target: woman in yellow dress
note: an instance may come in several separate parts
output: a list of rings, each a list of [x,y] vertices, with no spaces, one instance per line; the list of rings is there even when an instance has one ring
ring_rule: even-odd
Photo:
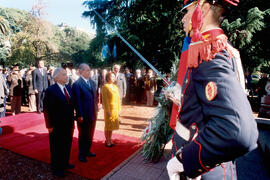
[[[114,145],[111,139],[112,135],[112,131],[115,130],[119,129],[119,123],[120,103],[120,98],[118,88],[114,83],[115,81],[115,75],[111,72],[110,72],[106,74],[106,79],[107,83],[102,87],[101,96],[102,94],[102,103],[104,111],[105,126],[104,129],[105,139],[106,137],[105,145],[106,147],[110,147],[114,146]]]

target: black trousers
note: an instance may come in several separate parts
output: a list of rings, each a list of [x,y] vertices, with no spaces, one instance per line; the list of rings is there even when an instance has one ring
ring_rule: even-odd
[[[49,133],[50,152],[51,156],[51,165],[52,171],[58,171],[65,170],[67,167],[68,166],[71,149],[73,133],[74,128],[60,129],[54,128],[52,133]]]
[[[38,91],[38,93],[36,95],[37,111],[38,112],[42,112],[43,110],[43,101],[45,94],[45,92],[43,91]]]
[[[142,103],[143,93],[143,89],[140,87],[136,87],[135,91],[137,92],[135,92],[136,96],[136,103],[139,103],[137,104]]]
[[[90,152],[92,144],[95,128],[96,124],[96,120],[91,120],[84,118],[83,123],[78,123],[79,139],[79,157],[86,157],[89,152]]]

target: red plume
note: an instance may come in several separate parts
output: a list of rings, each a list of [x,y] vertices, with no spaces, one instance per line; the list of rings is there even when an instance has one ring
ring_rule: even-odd
[[[200,0],[197,1],[197,6],[193,13],[191,20],[193,33],[191,40],[191,43],[201,41],[203,41],[203,37],[201,33],[200,32],[201,27],[203,23],[202,12],[200,5]],[[195,46],[189,46],[188,59],[188,66],[191,67],[196,67],[198,66],[199,50],[198,48],[192,48]]]
[[[239,0],[223,0],[226,2],[232,5],[237,6],[239,2]]]
[[[193,35],[192,36],[191,42],[195,42],[203,40],[203,38],[200,32],[199,31],[203,23],[202,11],[200,5],[200,0],[197,1],[197,6],[193,13],[191,20],[192,24]]]

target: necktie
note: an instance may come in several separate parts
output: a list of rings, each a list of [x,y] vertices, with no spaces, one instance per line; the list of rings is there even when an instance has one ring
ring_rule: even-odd
[[[65,87],[64,88],[64,92],[66,99],[68,102],[69,104],[70,102],[70,98]]]
[[[43,69],[40,69],[40,71],[43,77]]]
[[[91,91],[92,91],[92,89],[91,85],[89,81],[87,81],[87,83]]]

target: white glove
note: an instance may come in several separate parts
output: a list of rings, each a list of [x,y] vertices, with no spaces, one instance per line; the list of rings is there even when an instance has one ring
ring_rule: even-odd
[[[170,85],[166,87],[163,93],[164,93],[166,99],[169,99],[178,106],[180,106],[181,102],[182,87],[175,81],[173,81]]]
[[[167,169],[170,180],[178,180],[180,179],[180,175],[179,174],[184,171],[184,169],[182,163],[180,163],[178,159],[175,157],[174,157],[168,161],[167,165]]]

